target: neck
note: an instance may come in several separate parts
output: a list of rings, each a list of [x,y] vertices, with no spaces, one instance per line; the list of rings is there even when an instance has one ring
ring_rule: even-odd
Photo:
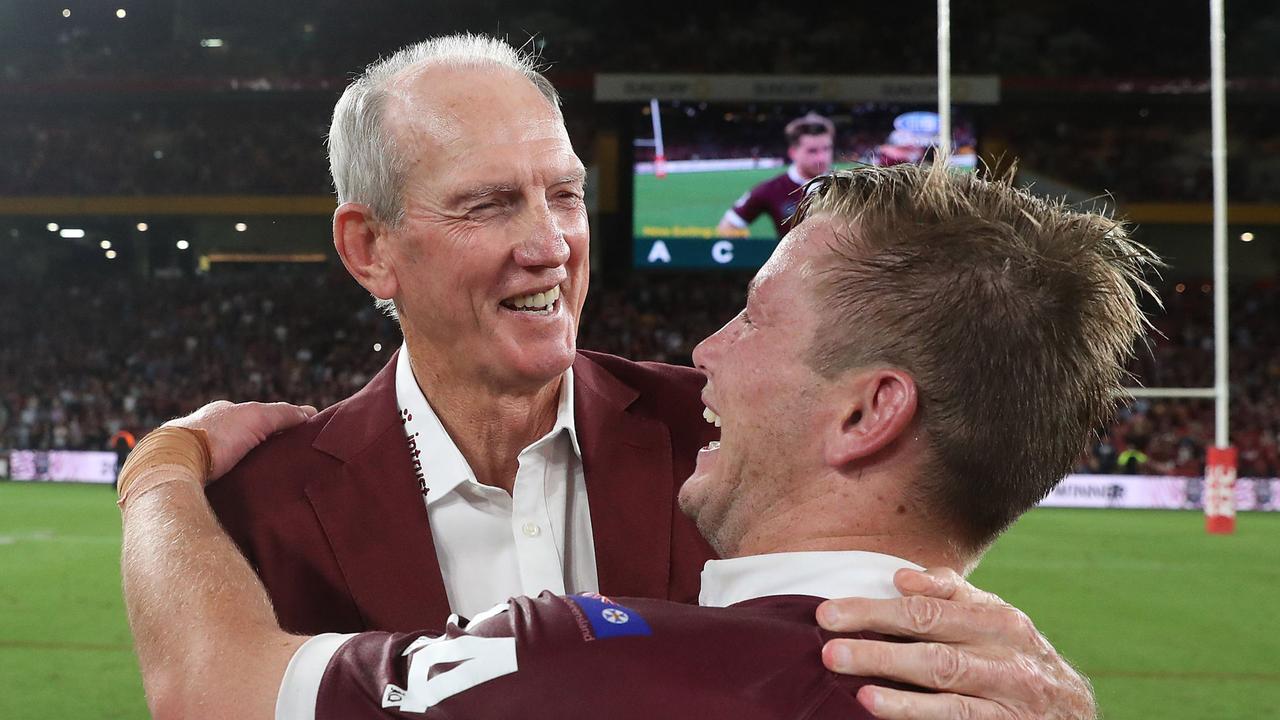
[[[904,487],[897,483],[885,483],[883,491],[877,492],[869,485],[859,488],[856,497],[843,495],[833,501],[830,485],[812,483],[802,488],[794,488],[765,512],[753,512],[755,519],[746,526],[740,539],[726,556],[731,557],[789,552],[824,551],[864,551],[891,555],[927,567],[949,567],[964,575],[971,567],[970,557],[949,539],[944,524],[937,519],[913,513],[906,501],[890,489]],[[864,477],[859,482],[874,481]],[[871,501],[858,503],[863,497]]]
[[[811,180],[817,176],[811,176],[801,170],[798,165],[793,163],[790,167],[794,170],[794,175],[802,180],[802,181],[807,182]]]
[[[550,432],[556,421],[562,378],[558,376],[540,387],[512,390],[495,388],[479,379],[457,377],[446,368],[431,367],[414,359],[429,356],[410,347],[410,362],[414,377],[431,407],[475,474],[478,482],[512,492],[521,451]]]

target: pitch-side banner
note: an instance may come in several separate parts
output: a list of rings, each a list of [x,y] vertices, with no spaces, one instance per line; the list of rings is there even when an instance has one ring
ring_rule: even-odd
[[[1203,477],[1130,476],[1126,475],[1070,475],[1039,505],[1044,507],[1109,508],[1136,509],[1204,509],[1205,484]],[[1241,478],[1236,481],[1235,492],[1236,509],[1242,511],[1280,511],[1280,478]]]
[[[24,451],[10,451],[9,458],[10,480],[21,481],[73,482],[110,484],[116,476],[117,456],[112,452],[72,451]]]
[[[930,75],[840,76],[801,75],[688,75],[666,74],[596,74],[595,79],[595,99],[599,102],[646,102],[650,99],[698,101],[778,101],[885,102],[911,104],[937,103],[937,78]],[[1000,79],[993,75],[952,77],[952,102],[959,104],[998,104],[1000,99]]]

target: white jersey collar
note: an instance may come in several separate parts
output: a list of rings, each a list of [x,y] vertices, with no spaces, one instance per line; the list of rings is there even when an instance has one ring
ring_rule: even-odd
[[[864,551],[817,551],[767,554],[707,562],[702,572],[699,604],[703,606],[724,607],[756,598],[781,595],[802,595],[826,598],[862,597],[879,599],[901,597],[892,582],[893,574],[900,568],[923,570],[918,565],[894,556]]]
[[[794,164],[788,166],[787,173],[788,177],[797,185],[803,186],[809,181],[802,177]]]

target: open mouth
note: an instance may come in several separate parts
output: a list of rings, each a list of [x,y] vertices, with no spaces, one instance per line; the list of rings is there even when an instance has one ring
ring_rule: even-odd
[[[716,412],[709,407],[704,407],[703,417],[706,422],[713,425],[717,428],[722,427],[722,419]],[[709,452],[718,450],[720,446],[720,441],[714,440],[700,450],[704,452]]]
[[[561,287],[557,285],[547,290],[529,294],[514,296],[501,301],[500,305],[505,308],[516,312],[534,315],[549,315],[555,312],[557,303],[561,296]]]

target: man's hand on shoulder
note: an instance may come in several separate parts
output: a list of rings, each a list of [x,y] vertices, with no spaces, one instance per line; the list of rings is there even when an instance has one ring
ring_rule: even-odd
[[[313,406],[298,406],[282,402],[272,403],[215,401],[204,406],[190,415],[170,421],[164,425],[205,431],[213,467],[206,482],[212,482],[228,472],[251,450],[272,435],[304,422],[315,415],[317,411]]]
[[[831,640],[821,653],[826,667],[838,673],[893,680],[936,690],[938,694],[916,693],[880,687],[865,687],[857,694],[861,703],[882,720],[969,718],[973,720],[1028,720],[1032,719],[1091,720],[1097,716],[1090,684],[1064,660],[1025,614],[993,594],[975,588],[949,568],[924,572],[900,569],[893,580],[904,598],[885,600],[853,598],[828,601],[818,608],[819,625],[836,633],[866,631],[918,640],[912,644],[867,640]]]

